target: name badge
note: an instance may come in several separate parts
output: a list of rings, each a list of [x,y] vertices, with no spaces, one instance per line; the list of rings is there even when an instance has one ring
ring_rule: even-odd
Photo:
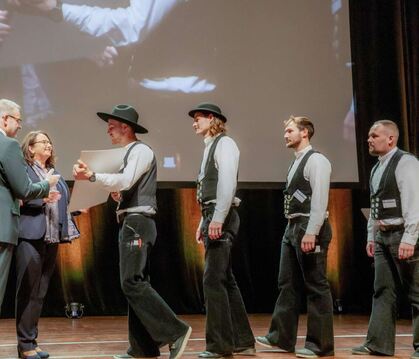
[[[299,190],[298,189],[294,192],[293,197],[294,197],[301,203],[302,203],[306,200],[307,196]]]
[[[383,208],[395,208],[397,207],[396,200],[394,199],[385,199],[387,200],[382,200]]]

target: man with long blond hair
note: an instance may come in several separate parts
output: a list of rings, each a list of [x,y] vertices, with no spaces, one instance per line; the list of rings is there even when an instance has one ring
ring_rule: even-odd
[[[202,103],[189,112],[189,116],[194,119],[193,126],[196,134],[204,137],[205,149],[197,184],[197,199],[201,207],[202,217],[196,233],[196,242],[205,244],[205,265],[203,283],[207,317],[206,326],[206,350],[198,355],[202,358],[220,358],[234,354],[249,355],[255,355],[254,340],[241,294],[232,271],[231,258],[231,247],[238,233],[240,221],[236,208],[241,201],[235,196],[237,184],[239,157],[239,150],[234,140],[226,135],[226,118],[219,107],[210,103]]]
[[[313,150],[310,144],[310,140],[314,133],[314,125],[308,118],[291,116],[285,123],[284,136],[287,148],[294,149],[295,159],[289,168],[284,196],[284,214],[288,221],[282,241],[278,285],[279,293],[268,334],[256,338],[257,342],[264,346],[283,350],[287,352],[295,352],[297,357],[311,358],[334,355],[333,320],[333,307],[330,289],[326,274],[327,251],[332,236],[330,226],[327,219],[328,215],[327,209],[331,170],[331,164],[325,156]],[[304,348],[295,351],[300,305],[301,294],[306,294],[307,302],[307,333]]]

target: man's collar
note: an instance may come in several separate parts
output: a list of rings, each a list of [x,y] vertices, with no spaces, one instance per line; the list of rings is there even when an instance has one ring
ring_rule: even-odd
[[[215,135],[217,136],[209,136],[204,138],[204,142],[206,146],[207,145],[213,142],[220,134]]]
[[[379,162],[383,163],[386,160],[392,157],[394,153],[398,150],[398,147],[397,146],[391,150],[384,155],[383,156],[379,156],[378,158]]]
[[[1,128],[0,129],[0,133],[3,133],[7,138],[7,135],[5,131]]]
[[[308,146],[301,150],[297,152],[294,152],[296,159],[299,159],[300,158],[310,150],[313,148],[311,147],[313,146],[309,145]]]

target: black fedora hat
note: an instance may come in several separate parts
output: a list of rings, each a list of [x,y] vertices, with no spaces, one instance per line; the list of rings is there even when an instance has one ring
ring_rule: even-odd
[[[206,113],[210,113],[219,118],[226,123],[227,119],[222,113],[220,107],[214,104],[210,103],[202,103],[198,105],[193,109],[188,112],[189,116],[193,118],[195,114],[195,113],[199,112]]]
[[[111,113],[97,112],[97,115],[103,120],[107,122],[110,118],[124,123],[130,125],[134,129],[135,133],[148,133],[148,130],[138,124],[138,120],[139,116],[136,110],[132,106],[124,104],[114,106]]]

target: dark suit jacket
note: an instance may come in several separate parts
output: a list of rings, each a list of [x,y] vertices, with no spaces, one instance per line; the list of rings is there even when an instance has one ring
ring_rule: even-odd
[[[42,181],[38,183],[32,183],[27,174],[26,169],[26,163],[23,157],[19,144],[16,140],[6,136],[0,131],[0,242],[12,244],[16,245],[18,237],[18,222],[20,214],[20,207],[18,199],[26,200],[30,199],[47,197],[49,192],[49,185],[47,181]]]
[[[33,199],[28,201],[24,201],[23,205],[21,208],[21,214],[19,226],[19,238],[23,238],[29,240],[36,240],[44,237],[46,230],[46,216],[44,211],[45,205],[42,199]],[[61,197],[58,203],[59,211],[59,222],[61,235],[66,235],[67,234],[65,222],[67,219],[67,210],[69,199],[69,189],[64,179],[61,176],[57,188],[61,195]],[[28,174],[33,183],[39,183],[40,179],[30,165],[27,169]],[[54,170],[55,175],[59,173]]]

